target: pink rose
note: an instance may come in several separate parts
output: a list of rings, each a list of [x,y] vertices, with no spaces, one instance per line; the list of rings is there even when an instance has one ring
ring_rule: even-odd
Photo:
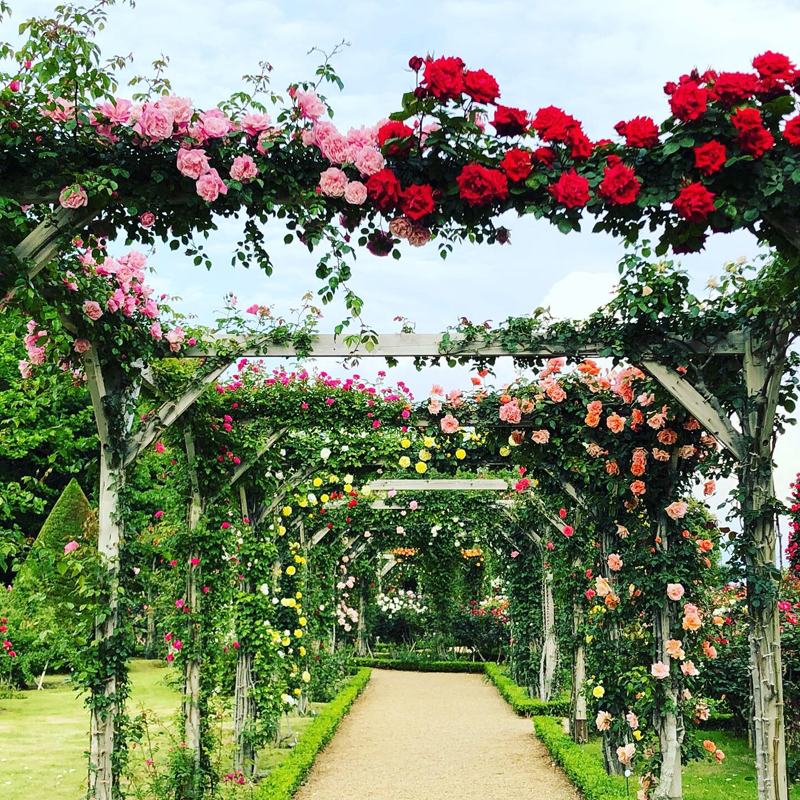
[[[295,98],[298,107],[303,117],[315,120],[319,118],[325,111],[325,107],[323,102],[319,98],[314,91],[296,91]]]
[[[182,148],[178,150],[177,159],[177,166],[179,171],[185,176],[196,180],[209,171],[210,167],[208,159],[204,149],[190,149]]]
[[[624,765],[630,765],[634,756],[636,751],[636,747],[634,743],[630,743],[623,746],[619,746],[616,750],[618,761]]]
[[[72,540],[64,546],[64,554],[66,555],[78,549],[79,548],[79,544],[76,540]]]
[[[680,665],[681,672],[686,676],[697,676],[699,672],[691,660],[688,660]]]
[[[425,226],[418,224],[413,224],[411,231],[408,237],[409,244],[415,247],[419,247],[425,245],[430,241],[431,235],[430,230]]]
[[[669,517],[675,521],[684,517],[688,510],[688,504],[683,501],[675,501],[668,506],[665,510]]]
[[[162,110],[166,113],[171,114],[175,125],[184,126],[188,125],[194,113],[192,102],[189,98],[184,98],[173,95],[159,97],[161,98],[154,104],[155,107]]]
[[[148,228],[152,226],[155,221],[155,217],[153,213],[148,211],[141,214],[140,219],[140,223],[144,228]]]
[[[362,175],[370,176],[380,171],[385,165],[385,160],[383,155],[379,151],[372,148],[365,147],[358,151],[353,160],[354,165]]]
[[[669,677],[669,667],[662,662],[659,661],[651,665],[651,673],[655,678],[660,680]]]
[[[92,118],[92,124],[97,124],[94,118],[96,115],[100,115],[108,121],[111,125],[123,125],[129,121],[131,116],[132,103],[129,100],[121,98],[116,98],[113,102],[107,101],[99,104],[95,109],[95,113]]]
[[[134,126],[134,131],[144,138],[154,141],[164,140],[172,135],[174,119],[171,109],[148,103],[144,107],[141,114]]]
[[[511,551],[510,556],[512,558],[517,558],[519,555],[519,551],[513,550],[515,551]]]
[[[241,128],[247,135],[256,135],[261,132],[269,129],[271,125],[271,120],[269,114],[265,113],[249,113],[242,116],[239,122]]]
[[[203,130],[206,136],[210,138],[222,138],[232,131],[234,127],[234,123],[219,109],[212,109],[200,114],[200,118]]]
[[[620,571],[623,565],[623,560],[617,553],[613,553],[608,556],[607,562],[609,567],[612,571]]]
[[[389,230],[392,235],[400,239],[405,239],[409,238],[413,231],[413,223],[404,217],[398,217],[390,221]]]
[[[259,170],[251,156],[247,155],[242,155],[235,158],[230,169],[230,176],[235,180],[243,182],[247,182],[254,178],[259,174]]]
[[[196,183],[196,188],[197,194],[203,198],[206,202],[213,202],[221,194],[226,195],[228,190],[226,185],[219,175],[215,168],[211,168],[208,172],[201,176]]]
[[[88,202],[88,196],[82,185],[76,184],[62,189],[59,198],[59,203],[63,208],[74,209],[87,206]]]
[[[457,432],[459,425],[458,421],[452,414],[448,414],[440,421],[441,428],[444,433],[451,434]]]
[[[532,432],[531,438],[533,442],[539,444],[543,445],[549,443],[550,437],[550,433],[546,430],[543,429]]]
[[[125,301],[125,295],[121,288],[117,288],[114,293],[107,301],[108,310],[113,313],[124,307]]]
[[[93,321],[97,321],[102,316],[103,312],[98,302],[86,300],[83,305],[83,310],[87,317]]]
[[[91,342],[84,338],[80,338],[75,340],[73,346],[76,352],[80,354],[87,352],[91,347]]]
[[[521,420],[521,411],[516,400],[510,400],[512,401],[502,404],[499,410],[499,417],[502,421],[517,425]]]
[[[669,598],[674,601],[678,601],[682,599],[684,595],[685,591],[683,586],[679,583],[671,583],[667,585],[667,594]]]
[[[177,352],[179,349],[185,338],[185,334],[180,326],[176,326],[173,330],[164,335],[164,337],[169,344],[171,352]]]
[[[337,164],[342,164],[348,160],[349,146],[345,137],[340,134],[337,134],[326,138],[321,146],[322,155],[332,163]]]
[[[348,181],[346,174],[340,169],[332,166],[321,173],[319,185],[322,193],[330,197],[340,197],[344,194]]]
[[[150,334],[157,340],[161,340],[163,335],[161,327],[159,322],[154,322],[150,327]]]
[[[367,193],[366,186],[362,183],[358,181],[350,181],[345,188],[344,195],[345,200],[350,204],[359,205],[363,204],[367,198]]]

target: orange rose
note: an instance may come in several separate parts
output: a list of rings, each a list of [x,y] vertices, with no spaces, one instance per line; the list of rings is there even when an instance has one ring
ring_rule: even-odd
[[[636,480],[630,484],[630,490],[634,495],[639,496],[645,494],[646,490],[646,486],[644,482],[640,480]]]
[[[590,427],[597,427],[600,421],[600,414],[588,413],[585,418],[585,424]]]
[[[677,433],[673,430],[669,428],[665,428],[664,430],[659,431],[657,437],[659,442],[665,445],[669,445],[674,444],[677,440]]]
[[[622,432],[624,430],[626,419],[615,413],[613,413],[606,418],[607,427],[615,434]]]

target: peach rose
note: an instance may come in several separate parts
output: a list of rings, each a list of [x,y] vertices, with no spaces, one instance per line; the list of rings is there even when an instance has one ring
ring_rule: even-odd
[[[686,514],[688,510],[688,504],[683,501],[675,501],[668,506],[665,510],[668,515],[671,519],[676,520],[683,518]]]
[[[669,667],[662,662],[659,661],[651,665],[651,673],[654,678],[661,680],[667,678],[669,675]]]
[[[449,434],[455,433],[459,427],[459,422],[452,414],[446,414],[439,423],[443,432]]]
[[[634,495],[638,496],[642,495],[646,493],[646,486],[644,482],[640,480],[636,480],[630,484],[630,490]]]
[[[682,599],[685,593],[684,587],[679,583],[669,583],[667,586],[667,595],[671,600],[678,601]]]
[[[657,436],[658,440],[661,444],[668,445],[674,444],[677,439],[677,433],[671,429],[667,428],[659,432]]]
[[[615,413],[613,413],[607,417],[606,422],[608,428],[615,434],[620,433],[624,430],[626,418],[622,417]]]
[[[682,622],[683,629],[689,631],[698,631],[702,626],[702,621],[700,617],[697,613],[686,613]]]
[[[617,553],[613,553],[608,556],[607,562],[609,567],[612,571],[620,571],[623,565],[623,560]]]
[[[636,751],[636,746],[632,742],[623,746],[617,747],[616,753],[619,762],[624,765],[630,765]]]
[[[607,579],[601,576],[598,576],[595,581],[595,590],[598,596],[605,597],[611,593],[611,587]]]
[[[532,432],[531,436],[532,442],[543,445],[548,443],[550,439],[550,433],[544,429]]]
[[[697,676],[699,672],[692,661],[686,661],[680,665],[681,672],[686,676]]]
[[[666,641],[666,648],[668,655],[672,658],[683,660],[685,657],[685,652],[682,647],[682,641],[680,640],[671,639]]]
[[[404,217],[397,217],[389,222],[389,231],[394,236],[401,239],[407,239],[411,234],[413,229],[413,225],[409,220]]]
[[[81,207],[85,207],[88,203],[88,196],[84,188],[78,184],[74,184],[63,188],[59,196],[59,202],[62,207],[68,209],[76,209]]]
[[[596,726],[598,731],[606,731],[610,729],[612,719],[612,715],[607,711],[599,711],[597,715],[596,722]]]

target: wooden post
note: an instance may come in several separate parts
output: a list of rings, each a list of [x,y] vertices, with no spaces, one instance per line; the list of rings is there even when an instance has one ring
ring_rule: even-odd
[[[786,348],[781,340],[771,347],[747,339],[745,344],[744,365],[748,399],[747,413],[742,416],[742,427],[748,442],[748,454],[740,469],[740,483],[743,489],[743,531],[749,546],[745,552],[746,576],[749,588],[748,595],[751,691],[753,704],[754,742],[759,800],[789,800],[786,761],[784,710],[777,575],[775,567],[776,551],[772,448],[774,439],[774,424]]]
[[[125,387],[121,370],[103,370],[98,360],[95,343],[82,357],[95,417],[100,445],[100,470],[98,532],[98,552],[107,572],[107,604],[102,614],[98,614],[95,624],[95,638],[98,658],[110,663],[115,663],[107,649],[116,639],[118,632],[119,576],[119,559],[122,534],[119,506],[119,498],[124,479],[124,470],[119,452],[114,449],[114,435],[119,436],[124,428],[120,410],[124,405]],[[107,673],[100,684],[93,688],[91,701],[88,796],[94,800],[112,800],[119,777],[116,773],[114,754],[118,721],[123,709],[117,699],[117,680],[123,668],[118,666],[114,672]],[[111,416],[116,410],[119,415],[116,419]]]
[[[554,691],[554,684],[558,658],[558,643],[555,626],[555,617],[553,591],[553,574],[551,570],[543,567],[542,597],[543,615],[543,643],[540,663],[539,678],[539,699],[546,702],[552,699]]]
[[[192,639],[191,656],[184,662],[184,687],[183,696],[184,736],[186,747],[193,752],[195,765],[195,782],[199,782],[202,760],[201,680],[201,656],[199,652],[203,636],[198,621],[192,625],[191,634]],[[189,534],[191,538],[198,525],[202,511],[202,501],[196,465],[196,455],[191,423],[184,423],[183,429],[191,491],[191,500],[188,520]],[[186,589],[186,602],[191,611],[192,618],[197,620],[200,610],[200,596],[198,581],[200,566],[192,565],[191,560],[200,556],[193,543],[187,572]]]
[[[571,711],[570,731],[574,742],[578,744],[584,744],[588,743],[587,699],[584,693],[584,684],[586,680],[586,659],[584,633],[584,614],[583,605],[580,599],[573,598],[573,668],[570,705]],[[579,527],[582,515],[579,507],[575,515],[575,528]],[[576,559],[573,564],[574,569],[580,569],[580,560]]]

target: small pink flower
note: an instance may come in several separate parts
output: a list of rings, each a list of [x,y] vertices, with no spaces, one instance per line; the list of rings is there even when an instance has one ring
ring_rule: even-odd
[[[452,414],[448,414],[440,420],[440,425],[443,433],[452,434],[458,431],[459,425],[458,421]]]
[[[78,549],[79,545],[77,541],[73,540],[64,546],[64,554],[66,555]]]
[[[309,119],[316,120],[324,114],[325,108],[324,104],[314,91],[304,91],[300,90],[295,93],[295,99],[302,116]]]
[[[548,541],[547,545],[546,546],[548,550],[553,550],[554,548],[554,544],[552,541]]]
[[[155,512],[155,518],[158,519],[162,517],[164,513],[163,510],[159,510]]]
[[[567,525],[566,524],[562,530],[562,532],[564,536],[569,538],[570,537],[574,534],[574,530],[573,526]]]
[[[519,551],[513,550],[515,551],[511,551],[510,556],[512,558],[517,558],[519,555]]]
[[[679,583],[669,583],[667,586],[667,594],[669,598],[674,601],[678,601],[682,599],[684,595],[685,591],[684,587]]]
[[[155,222],[155,215],[151,212],[148,211],[141,214],[140,219],[140,224],[145,228],[150,228]]]
[[[87,352],[91,347],[91,342],[85,338],[75,339],[73,346],[76,352],[80,354]]]
[[[197,566],[200,564],[200,560],[198,557],[194,557],[190,559],[190,564],[193,566]]]
[[[416,500],[412,500],[411,502],[410,500],[409,506],[410,510],[416,510],[418,507],[418,503]]]
[[[259,170],[251,156],[247,155],[240,155],[235,158],[230,169],[230,175],[232,179],[246,183],[253,179],[259,174]]]
[[[102,316],[103,312],[98,302],[88,300],[83,303],[83,310],[87,317],[93,321],[97,321]]]
[[[669,677],[669,667],[662,662],[659,661],[651,665],[651,673],[655,678],[660,680]]]
[[[76,209],[81,207],[85,207],[88,203],[88,195],[82,186],[78,184],[71,185],[73,186],[64,187],[61,192],[59,198],[59,203],[63,208],[72,209]]]
[[[160,454],[165,452],[166,448],[164,444],[160,441],[155,443],[155,448],[156,452]]]

